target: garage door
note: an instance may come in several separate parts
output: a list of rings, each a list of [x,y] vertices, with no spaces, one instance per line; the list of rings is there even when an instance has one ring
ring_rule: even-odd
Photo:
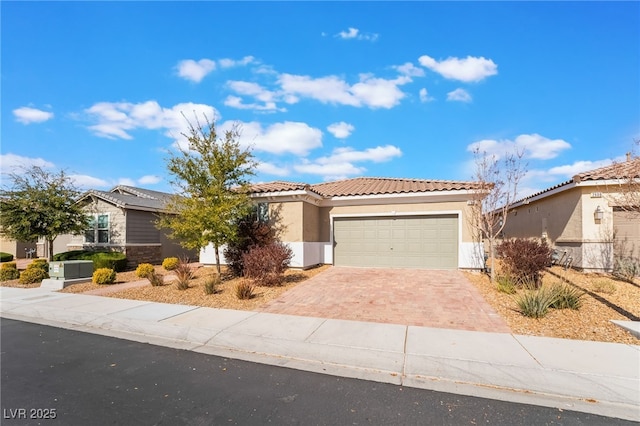
[[[436,216],[386,217],[349,218],[334,218],[334,264],[340,266],[385,267],[425,268],[438,269],[452,269],[458,267],[458,215],[440,215]]]

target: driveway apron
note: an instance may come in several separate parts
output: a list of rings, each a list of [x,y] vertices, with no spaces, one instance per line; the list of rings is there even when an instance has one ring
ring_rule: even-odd
[[[483,298],[476,288],[466,278],[462,272],[454,270],[397,269],[376,268],[332,267],[299,285],[258,309],[262,312],[339,319],[477,331],[511,333],[508,325]]]

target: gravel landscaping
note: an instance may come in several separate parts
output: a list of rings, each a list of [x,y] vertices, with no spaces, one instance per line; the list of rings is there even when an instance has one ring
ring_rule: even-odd
[[[467,272],[466,276],[478,289],[486,300],[505,320],[514,334],[518,334],[632,344],[640,344],[639,340],[621,328],[611,323],[610,320],[640,320],[640,280],[636,278],[633,284],[602,274],[586,274],[553,266],[546,272],[543,279],[545,283],[564,281],[585,292],[580,310],[551,310],[543,319],[528,318],[519,313],[513,295],[498,292],[485,274]],[[109,291],[104,296],[139,300],[241,310],[254,310],[314,275],[331,267],[326,265],[304,271],[292,270],[286,271],[284,285],[276,287],[255,287],[255,298],[240,301],[235,294],[235,287],[241,280],[223,273],[223,281],[212,295],[205,294],[204,283],[207,278],[215,273],[215,268],[195,267],[195,277],[187,290],[178,290],[172,282],[172,273],[157,266],[156,272],[165,276],[166,286],[152,287],[147,281],[136,277],[135,271],[118,273],[115,285],[99,285],[91,283],[74,284],[61,292],[80,293],[104,289]],[[38,287],[39,283],[26,286],[19,284],[17,279],[0,283],[1,286],[24,287]],[[138,286],[121,286],[117,284],[136,282]]]

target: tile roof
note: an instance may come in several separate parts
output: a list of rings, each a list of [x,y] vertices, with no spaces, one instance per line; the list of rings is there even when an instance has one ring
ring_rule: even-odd
[[[517,201],[513,204],[517,204],[529,199],[542,195],[554,190],[568,185],[574,183],[578,183],[586,181],[592,181],[618,179],[640,179],[640,157],[635,157],[623,162],[616,163],[606,166],[574,175],[572,179],[568,180],[532,194]]]
[[[289,191],[306,189],[325,197],[374,195],[429,192],[438,191],[463,190],[477,189],[477,184],[473,182],[393,178],[361,177],[310,185],[309,184],[280,181],[258,184],[251,187],[253,193]]]
[[[578,174],[573,177],[573,181],[577,183],[583,181],[617,179],[640,178],[640,157],[635,157],[623,162],[616,163],[590,171],[585,172]]]
[[[254,193],[278,192],[285,191],[290,191],[307,189],[309,185],[305,183],[290,182],[284,181],[273,181],[275,182],[270,182],[251,185],[251,191]]]

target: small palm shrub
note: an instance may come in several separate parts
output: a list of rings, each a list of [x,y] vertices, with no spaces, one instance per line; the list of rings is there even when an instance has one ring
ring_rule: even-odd
[[[243,279],[236,285],[235,290],[236,297],[241,300],[247,300],[255,297],[255,288],[253,284],[250,280]]]
[[[576,288],[562,283],[555,283],[550,287],[550,291],[554,294],[554,300],[550,307],[556,309],[567,309],[578,310],[581,306],[584,293]]]
[[[168,271],[173,270],[179,265],[180,261],[177,257],[168,257],[163,260],[162,265],[163,268]]]
[[[516,281],[524,279],[530,279],[539,287],[541,284],[541,276],[546,267],[551,264],[552,254],[552,250],[544,240],[540,240],[516,238],[504,240],[501,244],[496,247],[497,254],[501,257],[503,263],[507,271]]]
[[[284,277],[284,273],[289,266],[293,253],[289,247],[279,241],[265,246],[256,246],[250,249],[249,252],[243,255],[244,271],[244,276],[254,280],[260,285],[265,286],[276,286],[281,284]]]
[[[17,279],[20,277],[20,273],[17,269],[16,262],[8,262],[1,265],[0,270],[0,281],[5,281]]]
[[[0,262],[7,262],[12,261],[14,257],[12,254],[4,252],[0,252]]]
[[[547,314],[549,309],[554,302],[555,298],[555,294],[546,287],[543,286],[533,290],[526,290],[517,296],[515,300],[520,312],[526,317],[535,318],[542,318]]]
[[[135,273],[137,277],[142,278],[148,278],[149,275],[155,272],[154,266],[152,264],[148,263],[142,263],[137,266]]]
[[[189,265],[187,259],[180,259],[178,264],[174,270],[174,272],[177,278],[176,283],[176,287],[180,290],[185,290],[189,288],[189,282],[193,279],[194,275],[193,271]]]
[[[211,295],[217,293],[217,287],[220,285],[221,281],[220,276],[216,274],[216,275],[211,276],[207,277],[207,278],[204,283],[204,291],[206,295]]]
[[[496,278],[497,290],[500,292],[508,294],[516,294],[516,286],[512,278],[508,275],[501,275]]]
[[[150,282],[151,285],[155,287],[158,286],[164,286],[164,276],[156,273],[155,270],[146,276],[146,277]]]
[[[29,267],[20,274],[19,281],[20,284],[31,284],[39,282],[49,277],[48,272],[44,269],[40,267]]]
[[[95,270],[92,277],[92,282],[96,284],[113,284],[116,279],[116,273],[113,269],[107,268],[100,268]]]

